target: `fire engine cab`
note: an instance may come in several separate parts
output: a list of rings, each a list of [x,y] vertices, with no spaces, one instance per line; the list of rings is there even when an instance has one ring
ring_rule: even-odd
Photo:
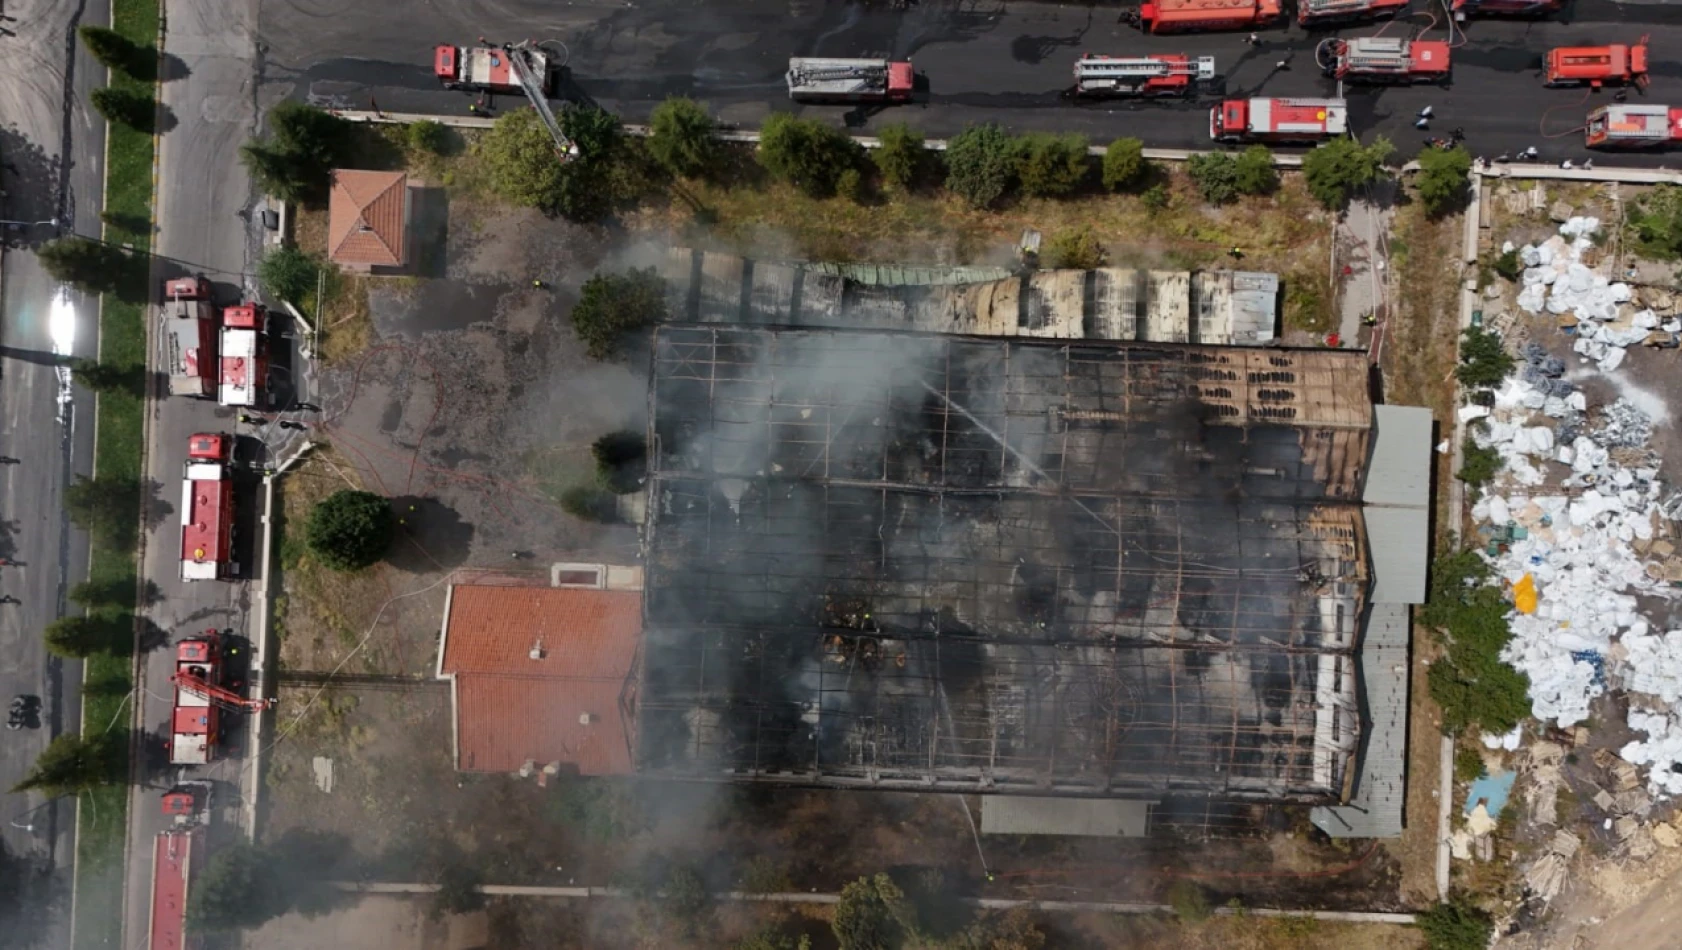
[[[1616,150],[1654,149],[1667,147],[1682,140],[1682,108],[1659,105],[1631,104],[1616,104],[1597,108],[1588,115],[1585,131],[1585,144],[1590,148]]]

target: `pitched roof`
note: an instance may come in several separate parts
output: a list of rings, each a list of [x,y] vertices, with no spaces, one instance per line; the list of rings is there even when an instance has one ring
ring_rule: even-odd
[[[397,266],[404,262],[405,247],[407,178],[403,172],[391,172],[339,169],[331,172],[328,245],[330,260],[341,263]]]
[[[530,760],[541,766],[556,761],[587,775],[629,774],[632,770],[627,697],[641,632],[641,599],[638,592],[473,585],[457,585],[451,590],[439,674],[455,678],[458,769],[466,771],[513,772]]]

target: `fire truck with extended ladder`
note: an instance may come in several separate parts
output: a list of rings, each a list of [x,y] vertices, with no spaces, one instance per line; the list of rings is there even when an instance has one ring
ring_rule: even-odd
[[[223,309],[220,336],[220,372],[218,400],[221,405],[233,407],[250,407],[267,400],[269,360],[268,322],[266,310],[260,305],[249,302]]]
[[[1564,47],[1551,49],[1545,58],[1546,86],[1553,87],[1589,86],[1596,89],[1604,85],[1633,85],[1644,89],[1648,84],[1648,36],[1643,36],[1636,45],[1615,44],[1597,47]]]
[[[1297,0],[1297,19],[1299,24],[1305,27],[1323,27],[1392,17],[1407,11],[1410,0]]]
[[[215,320],[210,281],[202,277],[188,277],[164,281],[160,341],[163,350],[162,359],[168,373],[170,394],[207,398],[215,395],[216,345]]]
[[[1212,108],[1210,114],[1210,137],[1218,142],[1310,143],[1345,134],[1347,130],[1347,102],[1342,99],[1253,98],[1226,100]]]
[[[1164,97],[1193,95],[1201,84],[1212,81],[1215,76],[1215,61],[1213,56],[1190,57],[1182,54],[1162,54],[1137,57],[1125,57],[1085,54],[1074,65],[1075,94],[1084,97]]]
[[[181,576],[183,580],[231,579],[238,575],[238,565],[233,558],[234,509],[232,475],[233,437],[218,433],[199,433],[189,437],[188,456],[183,469]]]
[[[1450,8],[1455,19],[1461,21],[1473,16],[1507,17],[1540,17],[1562,9],[1565,0],[1452,0]]]
[[[1589,148],[1617,150],[1653,149],[1670,146],[1682,141],[1682,107],[1638,104],[1615,104],[1598,108],[1589,113],[1585,129],[1585,143]]]
[[[789,99],[800,102],[833,103],[905,102],[912,98],[915,84],[915,73],[911,62],[878,59],[811,58],[790,58],[786,77]]]
[[[1136,9],[1125,11],[1120,19],[1153,34],[1230,30],[1245,30],[1268,26],[1282,17],[1281,0],[1149,0]]]
[[[1363,37],[1359,38],[1325,40],[1316,48],[1316,56],[1327,75],[1352,83],[1400,84],[1446,83],[1450,77],[1450,46],[1446,41],[1407,40],[1385,37]]]
[[[446,89],[460,89],[497,94],[523,93],[529,101],[548,131],[562,160],[577,156],[579,150],[566,135],[548,103],[555,91],[556,77],[561,68],[541,46],[529,40],[514,44],[493,45],[480,36],[480,47],[436,46],[434,61],[435,75]]]
[[[225,659],[221,634],[215,630],[209,630],[199,636],[180,641],[176,646],[175,672],[171,679],[176,687],[169,747],[171,765],[204,765],[213,761],[221,734],[221,712],[226,709],[249,712],[260,712],[271,707],[274,700],[248,699],[223,684]]]
[[[174,787],[163,796],[161,809],[172,825],[155,837],[152,867],[149,924],[149,950],[186,950],[197,945],[197,941],[190,941],[186,932],[186,912],[191,882],[203,855],[210,817],[210,782],[187,782]]]

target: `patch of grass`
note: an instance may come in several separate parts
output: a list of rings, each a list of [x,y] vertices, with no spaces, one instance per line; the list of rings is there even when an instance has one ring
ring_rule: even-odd
[[[1322,267],[1309,270],[1300,270],[1289,275],[1284,303],[1283,324],[1286,330],[1298,330],[1317,335],[1325,335],[1337,327],[1337,318],[1333,311],[1330,279]]]

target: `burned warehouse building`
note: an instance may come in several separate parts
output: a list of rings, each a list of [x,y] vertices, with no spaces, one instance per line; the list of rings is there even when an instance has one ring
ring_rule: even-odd
[[[654,338],[642,634],[627,741],[636,772],[651,777],[1065,796],[1130,797],[1188,794],[1243,800],[1329,804],[1349,801],[1363,747],[1360,640],[1373,580],[1362,494],[1375,428],[1364,354],[1346,351],[1053,341],[709,324],[662,326]]]

